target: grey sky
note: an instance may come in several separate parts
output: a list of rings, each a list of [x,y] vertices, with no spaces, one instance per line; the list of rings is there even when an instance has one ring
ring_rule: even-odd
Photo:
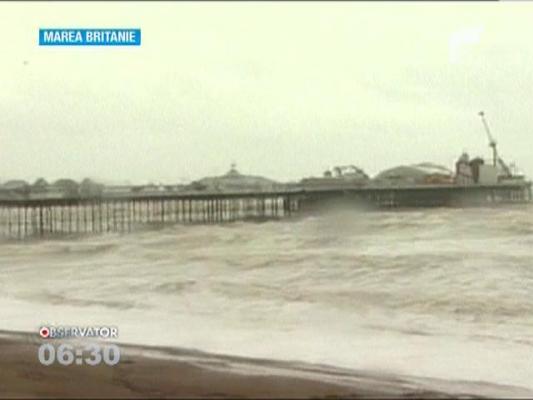
[[[77,179],[88,176],[108,181],[173,182],[226,172],[233,160],[241,171],[283,180],[321,174],[325,168],[341,164],[356,164],[372,174],[396,164],[431,161],[451,167],[462,150],[488,157],[490,153],[477,111],[484,109],[504,159],[516,162],[530,178],[533,174],[532,98],[533,78],[533,3],[234,3],[99,3],[0,3],[0,180],[70,177]],[[141,27],[143,44],[138,48],[38,47],[37,40],[39,27]]]

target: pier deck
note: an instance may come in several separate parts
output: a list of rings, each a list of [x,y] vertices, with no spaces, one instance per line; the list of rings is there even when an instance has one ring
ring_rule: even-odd
[[[372,208],[425,207],[447,206],[456,207],[528,202],[532,199],[531,182],[512,182],[493,185],[451,185],[378,186],[323,188],[318,187],[310,188],[294,187],[276,191],[202,192],[174,192],[118,194],[95,197],[19,198],[0,198],[0,236],[18,239],[34,237],[112,232],[129,232],[143,225],[188,224],[206,224],[230,222],[240,220],[258,220],[286,218],[298,214],[318,212],[323,209],[340,206]]]

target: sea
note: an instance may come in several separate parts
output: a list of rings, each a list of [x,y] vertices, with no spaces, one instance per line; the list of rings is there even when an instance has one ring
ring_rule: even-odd
[[[144,229],[129,233],[4,242],[0,244],[0,330],[36,332],[43,325],[107,325],[119,328],[119,342],[155,346],[166,346],[248,357],[315,363],[353,369],[456,381],[507,385],[533,389],[533,206],[524,205],[501,208],[458,209],[442,208],[365,212],[349,210],[268,222],[238,222],[216,225],[178,225]]]

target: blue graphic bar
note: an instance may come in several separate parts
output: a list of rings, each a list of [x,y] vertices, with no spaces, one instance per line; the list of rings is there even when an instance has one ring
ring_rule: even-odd
[[[141,42],[141,29],[131,29],[127,28],[121,29],[91,29],[63,28],[59,29],[53,28],[41,28],[39,31],[39,45],[42,46],[140,46]]]

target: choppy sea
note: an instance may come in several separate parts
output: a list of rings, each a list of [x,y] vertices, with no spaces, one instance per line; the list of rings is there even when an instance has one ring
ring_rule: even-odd
[[[204,226],[173,226],[131,233],[20,242],[0,243],[0,329],[36,332],[41,325],[113,325],[119,328],[120,341],[137,344],[174,346],[235,355],[301,361],[416,376],[511,385],[533,389],[533,206],[517,206],[509,208],[436,209],[372,212],[346,211],[293,220]]]

